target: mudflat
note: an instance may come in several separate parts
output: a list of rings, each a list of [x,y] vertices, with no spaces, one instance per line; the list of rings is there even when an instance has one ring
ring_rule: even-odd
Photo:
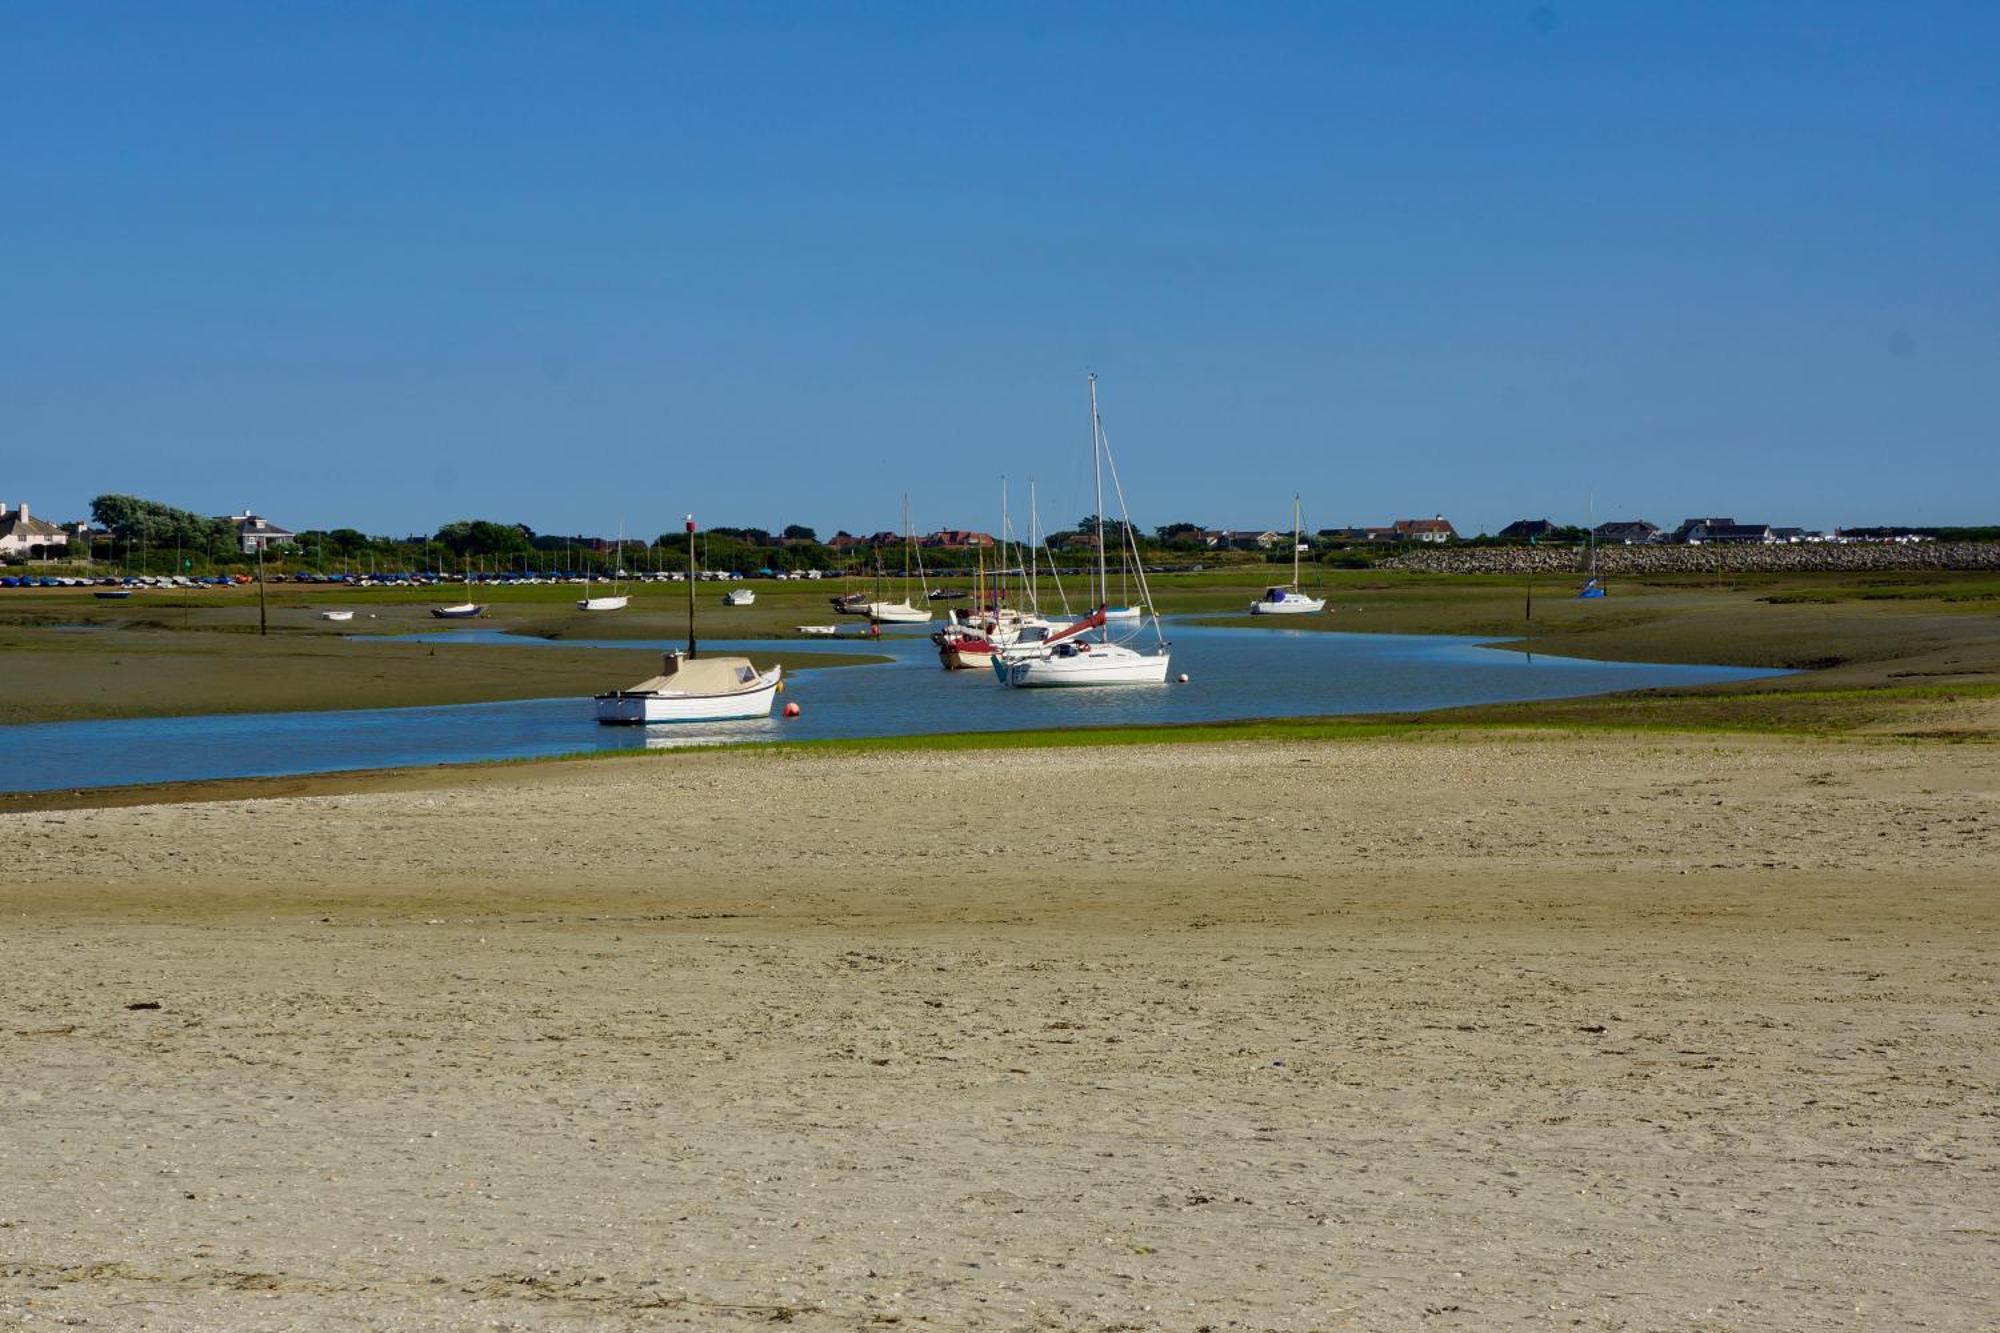
[[[1520,733],[1344,742],[882,754],[720,753],[471,771],[378,791],[0,816],[11,868],[0,894],[0,1318],[145,1329],[808,1327],[1295,1329],[1354,1327],[1816,1328],[1975,1327],[1992,1320],[2000,1218],[1999,753],[1992,745]]]

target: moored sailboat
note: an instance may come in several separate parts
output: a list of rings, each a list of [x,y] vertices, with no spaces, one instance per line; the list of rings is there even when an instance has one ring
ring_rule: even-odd
[[[1018,688],[1076,687],[1165,683],[1170,663],[1169,646],[1160,632],[1157,612],[1152,606],[1143,565],[1135,561],[1144,613],[1152,620],[1157,644],[1153,651],[1145,654],[1113,639],[1107,625],[1108,573],[1104,534],[1103,471],[1108,463],[1120,507],[1122,540],[1130,547],[1133,541],[1122,489],[1098,411],[1095,374],[1089,376],[1093,472],[1096,495],[1096,612],[1078,625],[1051,637],[1038,651],[1012,659],[996,657],[993,668],[1007,686]],[[1092,627],[1100,631],[1095,640],[1084,632]]]
[[[1302,530],[1300,512],[1300,496],[1294,495],[1293,579],[1290,584],[1273,586],[1249,606],[1250,613],[1260,615],[1317,614],[1325,609],[1325,599],[1312,597],[1303,592],[1300,585],[1300,549],[1302,545]]]
[[[685,522],[688,536],[688,600],[689,634],[687,650],[666,652],[661,673],[629,688],[598,695],[594,698],[597,721],[606,724],[636,724],[733,720],[768,716],[781,686],[782,666],[760,672],[748,658],[737,656],[699,658],[695,626],[694,521],[690,514]]]

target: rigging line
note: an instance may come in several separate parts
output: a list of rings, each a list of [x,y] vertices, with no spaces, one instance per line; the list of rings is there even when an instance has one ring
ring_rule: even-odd
[[[1162,647],[1167,645],[1157,610],[1151,600],[1149,586],[1142,562],[1138,557],[1134,533],[1107,432],[1103,430],[1100,422],[1098,430],[1103,443],[1105,460],[1113,482],[1115,495],[1120,506],[1122,524],[1124,528],[1123,539],[1126,547],[1132,551],[1133,563],[1137,570],[1143,601],[1154,628],[1157,639]],[[1102,514],[1099,518],[1101,540]]]

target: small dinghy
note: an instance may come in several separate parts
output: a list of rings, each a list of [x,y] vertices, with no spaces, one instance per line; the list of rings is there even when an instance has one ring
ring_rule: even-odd
[[[813,636],[832,636],[838,633],[838,625],[797,625],[794,630],[799,634]]]
[[[756,599],[754,590],[746,588],[729,590],[722,599],[725,606],[736,607],[745,607],[753,605]]]
[[[477,618],[486,612],[486,605],[468,602],[444,607],[432,607],[431,611],[432,617],[444,619],[462,619]]]
[[[320,618],[327,621],[340,622],[352,621],[354,614],[353,610],[325,610],[320,613]]]

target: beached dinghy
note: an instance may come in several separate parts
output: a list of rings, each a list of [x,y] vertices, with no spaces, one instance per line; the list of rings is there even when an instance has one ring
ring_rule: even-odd
[[[487,609],[485,605],[467,602],[448,606],[431,608],[431,613],[435,618],[452,619],[463,619],[476,618],[484,614]]]
[[[327,621],[340,622],[352,621],[354,614],[353,610],[325,610],[320,613],[320,618]]]

